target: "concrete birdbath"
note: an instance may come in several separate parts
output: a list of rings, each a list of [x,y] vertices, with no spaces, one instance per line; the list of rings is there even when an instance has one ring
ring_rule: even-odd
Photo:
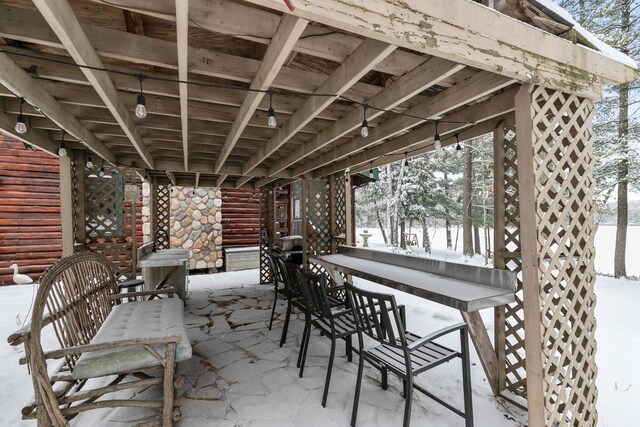
[[[362,233],[358,234],[363,238],[363,247],[368,247],[368,239],[372,236],[371,232],[370,234],[366,228]]]

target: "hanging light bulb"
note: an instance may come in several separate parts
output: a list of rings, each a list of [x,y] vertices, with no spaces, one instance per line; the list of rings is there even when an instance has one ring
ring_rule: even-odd
[[[104,159],[103,159],[100,167],[98,172],[98,176],[101,178],[104,178],[105,176],[104,163]]]
[[[374,162],[371,162],[370,165],[369,178],[372,178],[373,180],[374,174],[372,164]]]
[[[438,126],[439,122],[437,119],[435,122],[435,126],[434,145],[436,150],[440,150],[442,149],[442,145],[440,136],[438,132]]]
[[[25,118],[23,115],[23,111],[22,107],[24,103],[24,98],[19,98],[19,115],[17,116],[15,128],[16,132],[20,133],[21,134],[25,134],[27,131],[27,127],[25,122]]]
[[[457,145],[456,146],[456,153],[458,156],[459,157],[462,155],[463,151],[463,149],[460,143],[459,136],[459,134],[454,135],[456,136]]]
[[[277,120],[276,118],[274,109],[272,107],[272,92],[270,91],[268,92],[267,92],[269,96],[269,101],[268,118],[267,123],[269,128],[275,128],[277,125]]]
[[[405,154],[404,167],[408,167],[409,165],[408,154],[406,151]]]
[[[58,155],[61,157],[66,157],[67,155],[67,151],[65,147],[64,146],[64,142],[65,132],[66,131],[62,130],[62,136],[60,145],[58,151]]]
[[[147,114],[146,105],[146,101],[144,95],[143,96],[142,82],[144,79],[144,77],[141,73],[138,77],[140,86],[140,92],[137,97],[135,112],[136,116],[141,119],[145,118]]]
[[[94,168],[94,164],[93,164],[91,156],[89,155],[87,159],[86,166],[88,169],[92,169]]]
[[[363,120],[360,132],[360,135],[364,138],[368,137],[369,133],[368,123],[366,113],[367,107],[366,103],[363,107]]]

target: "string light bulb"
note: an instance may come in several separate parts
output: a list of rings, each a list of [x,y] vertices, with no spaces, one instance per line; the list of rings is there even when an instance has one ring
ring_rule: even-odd
[[[459,134],[454,135],[456,136],[457,145],[456,146],[456,153],[458,156],[459,157],[462,155],[463,149],[460,143],[459,136]]]
[[[373,179],[374,175],[372,164],[374,162],[370,162],[370,165],[369,178]]]
[[[86,166],[88,169],[92,169],[94,168],[94,164],[93,164],[91,156],[89,155],[86,162]]]
[[[405,152],[404,167],[408,167],[409,166],[408,153],[409,152]]]
[[[16,132],[20,134],[24,134],[27,132],[27,128],[25,120],[25,118],[23,115],[23,110],[24,98],[19,98],[19,114],[17,117],[15,127]]]
[[[437,119],[435,122],[435,126],[434,145],[436,150],[441,150],[442,148],[441,138],[439,133],[438,130],[438,126],[439,122]]]
[[[67,155],[67,151],[65,147],[64,146],[64,142],[65,132],[66,131],[62,130],[62,136],[60,145],[58,151],[58,155],[61,157],[66,157]]]
[[[364,138],[368,137],[369,133],[368,121],[367,120],[366,111],[368,106],[364,104],[363,109],[363,120],[360,132],[360,135]]]
[[[277,120],[275,114],[275,112],[272,106],[272,97],[273,95],[271,91],[268,92],[269,97],[269,101],[268,118],[267,123],[269,128],[275,128],[277,125]]]
[[[140,92],[137,97],[135,113],[138,118],[143,119],[147,116],[146,103],[145,97],[143,93],[142,83],[144,79],[144,77],[141,73],[138,77],[140,88]]]

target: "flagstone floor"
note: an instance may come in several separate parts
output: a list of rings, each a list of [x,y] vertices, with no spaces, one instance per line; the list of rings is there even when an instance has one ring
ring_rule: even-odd
[[[288,340],[282,348],[278,346],[282,329],[285,307],[284,301],[280,301],[277,308],[279,315],[270,332],[267,327],[273,298],[271,286],[250,285],[252,276],[225,273],[227,280],[221,275],[192,277],[186,308],[185,319],[194,352],[193,359],[179,364],[178,373],[187,381],[179,391],[182,419],[176,426],[279,426],[349,426],[357,368],[357,354],[352,363],[346,360],[343,341],[338,344],[327,407],[322,409],[321,399],[329,353],[330,343],[316,332],[312,334],[304,378],[299,378],[296,363],[304,321],[299,313],[292,316]],[[366,365],[357,426],[386,426],[401,425],[404,403],[401,393],[401,381],[390,376],[390,387],[386,392],[380,388],[379,372]],[[523,413],[493,398],[477,363],[472,368],[474,387],[474,410],[477,426],[523,426]],[[87,412],[73,421],[74,426],[96,425],[121,426],[146,425],[155,415],[142,409],[122,408]],[[464,426],[464,420],[418,393],[413,395],[412,426]],[[418,381],[446,399],[462,407],[462,389],[459,361],[453,361],[434,375],[421,376]],[[143,391],[127,395],[122,398],[156,395],[160,392],[154,387]],[[415,316],[429,317],[423,309],[409,306],[409,324]],[[458,320],[443,319],[450,324]]]

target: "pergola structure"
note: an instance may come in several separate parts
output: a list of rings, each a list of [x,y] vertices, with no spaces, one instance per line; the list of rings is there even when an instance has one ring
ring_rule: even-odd
[[[150,2],[131,0],[0,0],[0,129],[4,132],[57,156],[62,137],[70,155],[60,159],[64,252],[69,254],[88,243],[87,228],[106,212],[87,213],[85,205],[98,197],[108,197],[148,173],[153,183],[151,196],[160,225],[169,182],[208,186],[248,186],[263,189],[263,226],[273,240],[277,188],[297,180],[302,202],[306,253],[333,252],[338,242],[353,243],[351,174],[434,149],[436,133],[445,145],[491,132],[495,135],[496,266],[521,273],[516,303],[496,309],[495,346],[491,343],[479,315],[465,317],[494,393],[509,391],[527,399],[530,427],[549,425],[595,426],[597,413],[593,224],[593,100],[599,98],[603,82],[619,84],[636,79],[637,70],[623,58],[605,55],[538,2],[525,3],[556,31],[557,35],[471,0],[392,1],[388,0],[244,0],[157,0]],[[86,184],[88,156],[126,170],[118,184]],[[92,249],[135,252],[135,239],[119,246],[97,239]],[[147,116],[139,119],[134,113],[140,91],[145,95]],[[14,127],[18,113],[26,116],[27,133],[18,133]],[[274,129],[267,124],[273,107],[278,123]],[[364,115],[370,129],[367,137],[360,135]],[[135,213],[126,217],[131,230],[136,226]]]

